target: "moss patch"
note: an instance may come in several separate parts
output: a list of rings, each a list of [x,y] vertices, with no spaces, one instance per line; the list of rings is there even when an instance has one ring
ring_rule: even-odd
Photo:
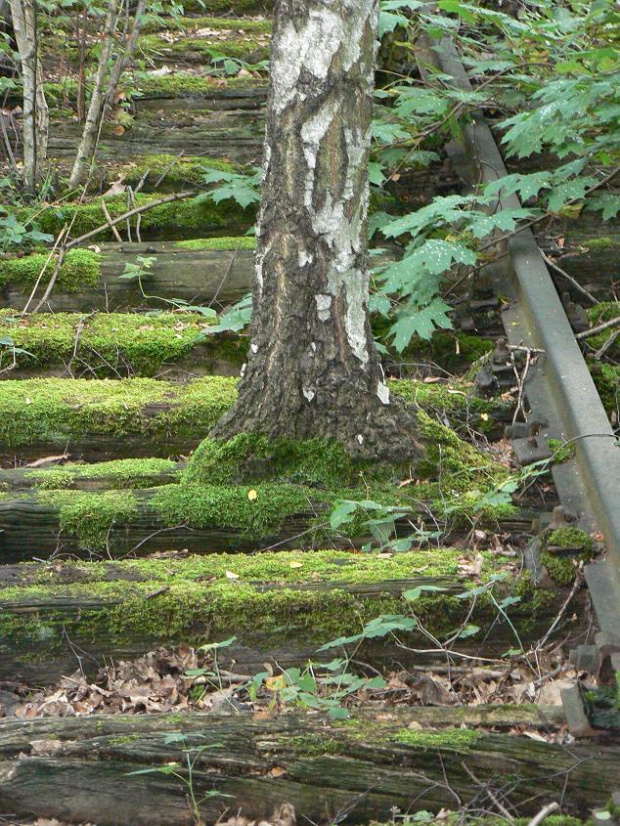
[[[71,364],[75,373],[87,369],[89,374],[104,377],[127,373],[148,377],[155,375],[165,363],[172,363],[190,355],[199,345],[202,349],[200,358],[221,360],[240,367],[246,355],[247,343],[245,339],[231,336],[210,336],[205,334],[213,322],[198,314],[164,312],[152,315],[104,313],[89,315],[73,313],[40,314],[23,318],[15,317],[10,310],[0,310],[0,336],[12,340],[15,346],[26,352],[14,354],[18,367],[40,367]],[[8,353],[12,361],[12,348]]]
[[[113,488],[149,488],[163,474],[170,474],[177,471],[178,463],[165,459],[124,459],[87,465],[69,464],[54,468],[26,471],[24,477],[33,482],[34,486],[42,490],[56,490],[73,487],[82,480],[105,480],[106,486]]]
[[[477,731],[462,728],[456,729],[447,729],[443,731],[413,730],[404,727],[390,738],[403,745],[426,749],[432,749],[451,750],[460,752],[467,751],[478,742],[483,735]]]
[[[195,157],[182,157],[166,154],[144,156],[139,162],[119,167],[109,167],[107,177],[119,178],[121,175],[125,184],[135,187],[143,180],[142,190],[149,193],[157,183],[157,192],[172,192],[203,184],[206,167],[229,172],[238,172],[243,170],[232,162],[219,158]]]
[[[119,641],[149,636],[161,640],[183,639],[203,642],[231,632],[244,635],[244,644],[255,641],[262,647],[310,640],[314,646],[344,634],[359,633],[364,623],[383,613],[409,613],[400,593],[414,582],[443,584],[457,590],[468,587],[465,579],[459,584],[458,567],[462,552],[446,549],[428,551],[405,553],[389,559],[331,551],[271,553],[254,557],[215,555],[177,560],[151,560],[121,562],[70,563],[46,569],[24,566],[24,570],[36,571],[40,580],[28,586],[1,588],[0,630],[13,633],[12,646],[32,636],[59,639],[63,628],[75,639],[71,632],[83,639],[91,634]],[[471,606],[468,600],[456,600],[448,594],[436,593],[432,604],[416,605],[416,614],[430,631],[442,634],[447,628],[444,611],[447,599],[459,606],[451,611],[452,629],[467,616]],[[11,612],[12,604],[80,605],[79,613],[72,608],[46,611],[39,617]],[[496,619],[496,613],[478,599],[472,618],[485,628]],[[485,555],[485,577],[497,570],[498,559]],[[67,577],[71,572],[82,581],[67,585]],[[119,513],[120,504],[110,500],[110,512]],[[355,584],[373,583],[376,587],[355,589]],[[82,513],[88,513],[88,499],[83,496]],[[526,608],[516,622],[531,612]]]
[[[111,528],[116,523],[126,523],[136,510],[135,498],[129,493],[113,491],[96,494],[79,491],[43,491],[38,495],[41,502],[59,508],[61,531],[76,536],[83,547],[95,550],[106,548],[106,539]]]
[[[19,381],[9,380],[0,383],[0,438],[8,448],[38,443],[66,445],[73,438],[102,436],[111,439],[129,436],[161,439],[164,445],[172,433],[175,438],[195,439],[197,433],[207,433],[232,405],[236,397],[236,380],[217,377],[208,377],[183,385],[175,385],[153,379],[95,380],[36,379]]]
[[[338,443],[315,439],[304,441],[284,439],[270,441],[263,437],[241,434],[226,442],[207,439],[202,442],[192,457],[184,474],[185,480],[190,483],[206,484],[253,484],[268,478],[288,483],[327,487],[358,487],[363,472],[373,475],[370,463],[356,463]]]
[[[544,534],[542,538],[541,553],[540,559],[550,576],[560,585],[568,586],[573,583],[576,573],[576,565],[580,562],[586,562],[590,560],[592,552],[592,539],[588,533],[570,525]]]
[[[256,240],[254,236],[238,236],[234,237],[222,237],[190,239],[174,243],[176,248],[187,250],[193,250],[197,251],[206,250],[226,251],[241,250],[254,250],[256,246]]]
[[[140,217],[140,231],[143,237],[165,237],[171,235],[200,236],[209,231],[216,231],[226,227],[245,231],[254,221],[256,210],[252,205],[245,210],[229,201],[216,204],[209,200],[191,198],[162,204],[142,213]],[[73,238],[78,237],[108,223],[99,201],[93,203],[81,204],[49,205],[38,214],[36,223],[40,230],[56,236],[65,224],[71,224]],[[106,199],[106,205],[112,218],[118,217],[128,210],[125,196],[115,196]],[[160,199],[158,194],[148,195],[138,193],[136,197],[136,206],[145,206]],[[31,210],[19,209],[14,212],[19,220],[28,221],[31,217]],[[106,230],[97,235],[98,240],[114,238],[110,230]],[[134,232],[137,218],[133,217],[131,222]]]
[[[71,293],[78,292],[84,288],[97,286],[100,278],[100,256],[96,253],[89,250],[74,249],[69,251],[66,255],[58,273],[57,282],[58,289]],[[0,286],[23,287],[30,287],[34,284],[45,267],[44,283],[47,283],[53,274],[56,262],[54,258],[48,263],[49,253],[39,253],[21,257],[0,257]]]

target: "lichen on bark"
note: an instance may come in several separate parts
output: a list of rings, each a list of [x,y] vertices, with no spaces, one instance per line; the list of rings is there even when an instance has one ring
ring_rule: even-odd
[[[368,316],[369,276],[367,255],[368,169],[379,4],[376,0],[282,0],[276,6],[273,33],[270,91],[267,110],[263,194],[258,224],[252,342],[237,404],[211,434],[217,438],[228,438],[240,432],[253,432],[272,438],[306,439],[316,437],[338,440],[350,453],[367,457],[415,458],[421,451],[415,437],[415,418],[389,395],[372,335]]]

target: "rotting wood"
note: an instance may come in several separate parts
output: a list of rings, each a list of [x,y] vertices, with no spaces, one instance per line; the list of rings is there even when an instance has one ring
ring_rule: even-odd
[[[366,640],[356,652],[355,659],[381,669],[418,668],[429,662],[473,664],[476,657],[499,659],[514,643],[514,627],[519,628],[520,644],[532,645],[546,633],[564,598],[565,590],[536,592],[513,571],[503,569],[501,560],[488,563],[484,577],[500,570],[505,575],[497,593],[521,593],[521,599],[510,610],[510,624],[500,617],[490,600],[477,596],[472,601],[462,598],[468,587],[468,575],[459,570],[460,553],[447,549],[411,552],[391,562],[358,556],[347,551],[288,552],[280,550],[255,557],[220,553],[198,557],[182,553],[154,558],[87,564],[60,560],[0,567],[0,680],[22,679],[38,683],[55,680],[80,666],[91,674],[109,659],[141,656],[159,645],[195,644],[234,638],[218,655],[219,666],[250,674],[262,670],[266,660],[279,667],[302,666],[309,660],[328,661],[334,653],[316,653],[320,646],[342,635],[357,634],[365,623],[382,614],[410,613],[402,594],[414,588],[433,589],[431,594],[416,601],[415,612],[421,627],[410,632]],[[474,621],[481,628],[479,635],[460,640],[447,651],[427,637],[428,632],[439,638],[452,638],[462,623]],[[580,623],[571,623],[570,634],[580,633]]]
[[[585,815],[590,808],[603,805],[620,781],[620,748],[606,743],[559,745],[512,735],[462,730],[435,732],[411,729],[418,722],[414,710],[409,717],[363,719],[342,727],[321,717],[289,715],[262,721],[244,713],[230,717],[208,715],[44,720],[0,723],[2,766],[0,770],[0,798],[3,811],[77,821],[94,820],[101,826],[122,822],[143,826],[174,826],[187,823],[186,788],[172,777],[159,774],[130,776],[128,772],[183,759],[181,748],[200,749],[194,780],[197,796],[213,790],[232,796],[236,811],[250,818],[268,817],[283,801],[295,806],[298,817],[318,822],[332,821],[339,812],[348,811],[349,822],[387,821],[394,807],[406,812],[422,797],[425,809],[456,808],[473,800],[489,800],[483,785],[509,794],[508,801],[521,814],[534,815],[547,801],[561,798],[564,812]],[[226,798],[212,797],[202,807],[203,818],[216,821],[227,804]],[[181,742],[165,744],[165,733],[173,731],[186,735]],[[49,743],[43,757],[34,743]]]

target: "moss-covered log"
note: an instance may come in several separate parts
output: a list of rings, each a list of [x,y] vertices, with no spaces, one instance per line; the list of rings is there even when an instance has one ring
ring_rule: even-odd
[[[424,717],[412,712],[376,720],[371,716],[342,725],[316,716],[285,715],[271,720],[254,719],[248,713],[225,717],[206,715],[143,717],[109,717],[0,722],[1,745],[0,797],[4,811],[76,821],[94,820],[101,826],[173,826],[188,823],[186,788],[178,779],[156,773],[129,776],[129,772],[184,761],[183,747],[198,750],[193,789],[197,797],[217,792],[230,798],[210,795],[201,806],[206,822],[216,822],[224,807],[251,819],[270,818],[282,802],[295,806],[298,822],[306,818],[314,822],[330,821],[346,810],[350,823],[388,822],[395,808],[410,813],[420,810],[456,809],[475,800],[476,807],[491,811],[498,795],[517,812],[531,816],[551,800],[561,799],[564,812],[585,815],[591,809],[605,804],[620,782],[620,748],[614,744],[572,744],[570,748],[521,736],[458,728],[440,730],[418,729]],[[165,738],[171,732],[183,732],[181,738]]]
[[[141,240],[171,237],[177,239],[203,237],[211,233],[238,235],[245,233],[252,225],[255,213],[251,206],[244,209],[229,201],[215,203],[203,199],[187,198],[166,202],[144,210],[130,219],[128,229],[127,222],[119,223],[117,228],[122,237],[128,240],[129,232],[132,240],[137,240],[138,222]],[[65,203],[61,205],[51,204],[41,209],[36,218],[36,225],[43,232],[56,236],[66,224],[71,224],[73,239],[106,225],[107,219],[99,200],[83,204]],[[155,194],[145,195],[138,193],[135,197],[135,202],[129,203],[125,196],[114,196],[106,198],[107,210],[112,218],[117,218],[135,207],[145,207],[160,200],[162,196]],[[16,218],[28,224],[32,219],[32,211],[22,208],[15,211]],[[96,243],[114,238],[110,229],[96,235]]]
[[[454,633],[462,622],[475,623],[481,630],[456,645],[458,650],[498,657],[515,644],[514,633],[487,595],[463,596],[474,587],[460,551],[446,549],[402,553],[391,558],[342,551],[274,552],[253,556],[223,554],[115,562],[29,564],[0,566],[0,679],[25,679],[39,683],[55,680],[75,669],[75,646],[85,655],[84,666],[90,672],[107,659],[140,656],[158,645],[188,642],[196,645],[236,637],[218,653],[219,666],[250,674],[261,670],[266,659],[283,667],[304,665],[308,658],[328,662],[334,651],[317,654],[318,647],[337,638],[361,632],[364,624],[383,614],[414,614],[424,628],[442,639]],[[548,628],[564,597],[563,592],[533,591],[526,575],[520,575],[512,558],[484,553],[479,583],[500,575],[493,588],[497,599],[510,595],[519,597],[508,613],[525,646],[541,637]],[[396,634],[413,652],[398,646],[392,636],[367,639],[357,658],[378,668],[405,667],[443,658],[420,630]],[[411,605],[402,594],[414,588],[422,588],[421,596]]]
[[[18,318],[9,311],[0,311],[0,338],[8,343],[0,349],[0,380],[35,377],[115,378],[136,376],[149,377],[164,375],[168,379],[178,376],[224,375],[238,376],[247,351],[247,339],[229,334],[209,335],[209,329],[216,321],[195,313],[176,313],[164,312],[159,315],[100,313],[50,313]]]
[[[234,302],[251,290],[251,280],[254,267],[254,239],[247,235],[221,237],[197,238],[181,241],[148,243],[100,244],[100,253],[83,249],[70,250],[60,270],[57,284],[45,307],[55,312],[98,310],[108,312],[135,311],[141,308],[168,309],[173,301],[186,302],[194,306],[221,307]],[[0,284],[5,306],[22,310],[30,292],[49,257],[48,253],[36,253],[28,256],[0,258]],[[106,222],[97,203],[80,211],[81,228],[86,231]],[[153,259],[140,278],[121,278],[128,264],[135,264],[138,255]],[[376,257],[377,265],[393,260],[393,252]],[[193,224],[194,231],[198,231],[198,224]],[[62,210],[56,217],[66,214]]]
[[[122,459],[92,464],[67,464],[36,467],[14,468],[0,471],[0,491],[5,493],[9,491],[26,491],[34,488],[43,489],[63,489],[87,491],[99,491],[144,488],[150,488],[178,481],[183,465],[170,460],[158,458],[159,459]]]
[[[230,409],[236,398],[236,378],[209,376],[184,384],[145,378],[112,380],[30,379],[0,381],[0,457],[12,467],[17,454],[21,461],[30,461],[49,454],[68,453],[73,461],[126,457],[169,457],[188,453],[205,437],[224,413]],[[501,399],[481,399],[472,394],[472,387],[458,383],[430,384],[413,380],[395,380],[389,383],[393,391],[405,401],[455,424],[467,423],[484,432],[491,432],[510,415],[511,403]]]

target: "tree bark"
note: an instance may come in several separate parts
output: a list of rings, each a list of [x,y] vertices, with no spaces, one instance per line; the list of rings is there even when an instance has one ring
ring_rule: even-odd
[[[24,159],[24,182],[28,190],[34,191],[41,172],[41,167],[47,156],[47,149],[49,125],[49,112],[43,89],[41,67],[38,52],[37,19],[36,0],[11,0],[10,4],[16,41],[21,64],[23,88],[23,129]]]
[[[518,816],[533,815],[548,801],[561,801],[563,813],[586,816],[591,808],[603,807],[620,782],[620,748],[612,742],[560,745],[511,734],[472,732],[466,742],[454,714],[445,713],[455,727],[429,731],[423,709],[402,714],[365,715],[358,724],[338,725],[321,716],[283,715],[270,720],[254,719],[250,713],[225,716],[210,714],[58,718],[1,722],[0,810],[17,816],[52,817],[73,822],[95,822],[102,826],[185,826],[189,821],[185,787],[178,779],[158,773],[127,776],[132,771],[184,761],[183,747],[197,758],[192,786],[197,798],[214,791],[231,797],[210,796],[200,807],[206,822],[219,822],[237,814],[249,819],[273,818],[274,809],[284,802],[295,806],[298,822],[332,823],[346,812],[348,823],[387,822],[396,808],[405,813],[420,810],[458,809],[469,804],[478,811],[494,812],[498,797]],[[173,732],[186,735],[173,741],[165,735]]]
[[[69,182],[71,188],[77,187],[83,179],[89,163],[93,156],[97,141],[106,94],[106,79],[109,75],[114,36],[118,19],[118,0],[109,0],[106,15],[104,30],[104,36],[91,98],[82,135]]]
[[[212,434],[223,439],[242,431],[259,432],[268,437],[331,438],[340,441],[353,455],[408,459],[420,452],[413,435],[414,425],[407,413],[390,399],[371,332],[368,314],[369,280],[367,254],[368,166],[379,0],[280,0],[275,11],[269,100],[267,104],[263,199],[258,225],[252,342],[238,403]]]

